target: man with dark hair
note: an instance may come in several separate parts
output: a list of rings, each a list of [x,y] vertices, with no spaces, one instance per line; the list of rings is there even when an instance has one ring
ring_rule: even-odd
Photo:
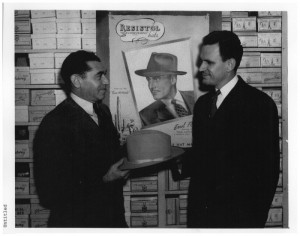
[[[124,181],[128,176],[128,171],[122,171],[118,168],[123,162],[119,142],[118,134],[112,122],[111,115],[108,107],[100,102],[106,94],[108,81],[105,75],[105,69],[99,58],[93,52],[78,51],[70,54],[63,63],[61,71],[69,96],[43,119],[35,137],[34,144],[35,176],[37,191],[41,205],[51,210],[48,227],[127,227],[124,215],[123,187]]]
[[[162,122],[192,114],[194,103],[194,95],[193,91],[179,91],[177,88],[177,76],[186,74],[186,72],[177,70],[178,63],[177,56],[167,53],[159,53],[153,52],[149,60],[147,68],[135,71],[136,74],[140,76],[145,76],[148,82],[149,89],[155,101],[143,109],[139,113],[140,117],[144,126]]]
[[[279,171],[279,133],[277,107],[269,96],[253,87],[246,84],[236,73],[243,54],[243,50],[239,38],[233,32],[225,31],[215,31],[204,37],[199,51],[199,82],[214,87],[214,91],[208,93],[200,97],[195,104],[193,122],[193,143],[190,154],[183,161],[182,177],[191,176],[188,200],[188,227],[200,228],[255,228],[264,227],[278,181]]]

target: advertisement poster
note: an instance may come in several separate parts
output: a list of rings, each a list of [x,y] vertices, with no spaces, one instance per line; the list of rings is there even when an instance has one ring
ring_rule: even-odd
[[[194,104],[199,95],[197,80],[194,77],[197,69],[196,64],[198,49],[203,37],[209,32],[209,15],[201,16],[159,15],[109,15],[110,58],[110,107],[114,121],[123,141],[134,131],[142,129],[155,129],[170,134],[173,146],[187,147],[191,146],[192,113]],[[158,79],[166,81],[169,85],[160,88],[157,84]],[[175,100],[179,100],[181,112],[177,108]],[[183,24],[186,27],[178,27]],[[176,91],[171,93],[170,89]]]

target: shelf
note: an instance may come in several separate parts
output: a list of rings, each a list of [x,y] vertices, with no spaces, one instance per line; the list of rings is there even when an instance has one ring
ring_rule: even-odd
[[[243,48],[244,50],[244,52],[262,52],[260,51],[265,52],[281,52],[282,50],[282,48],[280,47],[276,48],[272,47],[263,47],[259,48],[255,47],[252,48],[248,47],[249,48],[245,47]]]
[[[15,49],[15,53],[70,53],[76,51],[81,50],[83,49]]]
[[[33,162],[35,161],[31,158],[16,158],[15,161],[18,162],[27,162],[25,163],[29,162]]]
[[[124,194],[122,195],[126,196],[130,196],[145,195],[158,195],[158,192],[126,192],[128,191],[122,193]]]
[[[38,195],[32,195],[28,194],[30,195],[22,194],[16,194],[15,197],[17,199],[27,199],[38,198]]]
[[[28,126],[26,125],[31,126],[39,126],[40,124],[40,122],[16,122],[15,125],[18,126]]]
[[[180,194],[187,194],[188,192],[188,190],[171,190],[169,191],[169,190],[164,192],[166,193],[164,194],[168,195],[177,194],[175,195]]]
[[[57,84],[49,84],[41,85],[39,84],[35,85],[31,84],[29,85],[15,85],[15,89],[54,89],[59,88],[57,89],[62,89],[61,85]]]
[[[272,83],[268,84],[260,83],[247,83],[250,85],[254,87],[280,87],[283,85],[280,83]]]

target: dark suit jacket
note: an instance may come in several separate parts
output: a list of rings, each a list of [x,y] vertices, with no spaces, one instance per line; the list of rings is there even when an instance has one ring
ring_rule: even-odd
[[[279,134],[277,108],[272,99],[264,93],[246,84],[240,77],[238,82],[222,103],[212,119],[209,118],[212,94],[208,93],[198,99],[195,105],[193,120],[193,144],[191,158],[186,160],[184,172],[191,174],[188,202],[188,227],[223,228],[228,227],[232,228],[239,227],[264,227],[272,200],[277,186],[279,173]]]
[[[35,176],[37,191],[41,204],[51,210],[49,222],[49,227],[126,227],[124,216],[124,206],[122,188],[123,183],[119,182],[109,183],[103,183],[102,178],[107,172],[110,166],[120,158],[119,147],[119,142],[117,132],[112,123],[109,109],[105,105],[104,109],[106,114],[110,119],[110,123],[105,128],[97,125],[85,111],[70,98],[67,98],[44,118],[36,134],[34,142]]]
[[[173,119],[175,118],[167,109],[165,104],[162,101],[158,100],[143,109],[139,112],[140,116],[141,119],[144,126],[161,122]],[[192,114],[193,109],[195,101],[194,95],[194,91],[179,91],[181,94],[186,105],[189,110],[188,109],[189,114]]]

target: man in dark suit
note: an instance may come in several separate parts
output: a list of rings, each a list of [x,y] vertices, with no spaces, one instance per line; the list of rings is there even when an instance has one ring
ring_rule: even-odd
[[[232,32],[226,31],[215,31],[204,37],[200,49],[199,82],[214,87],[212,91],[200,97],[195,104],[193,120],[193,144],[189,156],[183,162],[182,176],[191,176],[188,197],[188,227],[200,228],[255,228],[264,227],[278,181],[279,171],[279,133],[277,107],[269,96],[253,87],[246,84],[236,73],[242,57],[243,51],[239,38]]]
[[[51,210],[48,227],[127,227],[124,215],[123,188],[123,181],[128,177],[128,172],[117,169],[122,163],[118,134],[112,122],[110,110],[100,101],[105,97],[108,81],[105,75],[105,70],[99,58],[93,52],[77,51],[69,55],[65,60],[61,69],[61,74],[64,80],[67,91],[70,93],[68,97],[44,118],[37,132],[34,143],[35,176],[37,191],[41,205]]]
[[[178,59],[175,55],[167,53],[159,53],[153,52],[148,63],[147,69],[144,69],[135,71],[136,75],[145,76],[148,82],[148,86],[153,97],[156,101],[143,109],[139,112],[143,125],[146,126],[152,124],[158,123],[185,116],[192,114],[194,103],[194,95],[193,91],[179,91],[176,86],[177,80],[177,75],[183,75],[187,72],[177,70]]]

